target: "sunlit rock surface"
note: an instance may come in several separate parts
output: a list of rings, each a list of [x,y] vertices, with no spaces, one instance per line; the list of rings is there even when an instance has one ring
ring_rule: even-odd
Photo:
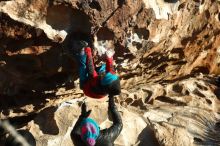
[[[6,1],[0,0],[0,119],[9,119],[17,129],[24,129],[34,136],[36,145],[40,146],[73,145],[70,133],[80,113],[80,104],[85,96],[79,88],[78,67],[70,49],[71,41],[76,33],[82,32],[95,38],[94,49],[100,56],[106,48],[113,48],[116,52],[114,57],[116,64],[117,74],[121,77],[122,94],[116,97],[116,102],[122,116],[124,125],[123,130],[114,145],[125,146],[138,145],[142,146],[151,145],[179,146],[210,145],[216,146],[220,145],[220,92],[215,80],[220,72],[220,2],[213,0],[190,1],[184,0],[126,0],[111,1],[103,0],[66,0],[62,1],[58,0],[49,1],[45,0],[16,0]],[[86,98],[87,103],[93,111],[91,116],[98,121],[102,128],[108,127],[111,122],[107,114],[107,98],[99,101]],[[4,138],[0,138],[0,145],[4,143]]]

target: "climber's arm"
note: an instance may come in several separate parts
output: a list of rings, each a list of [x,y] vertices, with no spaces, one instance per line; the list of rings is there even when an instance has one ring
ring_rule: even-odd
[[[106,52],[106,72],[112,72],[110,73],[115,74],[115,72],[113,64],[113,59],[114,51],[110,49],[109,48]]]
[[[89,110],[87,111],[85,102],[84,102],[81,107],[81,114],[78,119],[72,131],[72,134],[79,134],[80,132],[80,125],[83,119],[88,117],[90,115],[91,111],[92,110]]]
[[[112,72],[110,73],[115,74],[115,72],[113,64],[113,57],[110,58],[106,57],[106,71],[108,72]]]
[[[111,127],[103,130],[101,130],[102,136],[100,140],[102,141],[106,141],[114,143],[115,140],[119,135],[123,127],[123,125],[121,117],[114,102],[114,97],[110,97],[109,100],[109,110],[112,116],[113,124]]]
[[[78,135],[80,131],[80,123],[81,123],[83,119],[84,118],[80,115],[74,127],[73,128],[72,132],[70,132],[74,135]]]

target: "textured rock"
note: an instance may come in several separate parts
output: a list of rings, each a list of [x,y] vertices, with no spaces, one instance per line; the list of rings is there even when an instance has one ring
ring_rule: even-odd
[[[219,97],[211,91],[214,86],[210,83],[206,83],[208,78],[204,77],[196,77],[198,78],[182,79],[178,80],[172,83],[166,82],[156,85],[149,84],[138,87],[141,89],[133,89],[126,91],[128,97],[125,97],[125,91],[116,99],[120,104],[117,105],[122,116],[124,126],[121,134],[116,141],[115,144],[119,146],[142,145],[188,145],[203,145],[207,144],[212,145],[219,145],[219,109],[215,108],[220,106],[216,101]],[[66,99],[66,101],[56,105],[46,108],[30,119],[25,127],[34,137],[37,145],[47,146],[48,145],[73,145],[70,133],[80,113],[80,104],[84,98]],[[111,122],[109,119],[107,112],[107,98],[100,100],[87,99],[88,108],[93,110],[92,111],[91,117],[97,121],[100,125],[101,129],[110,126]],[[153,99],[152,104],[145,103],[146,97],[140,95],[144,93],[149,98]],[[163,92],[147,88],[147,87],[158,88]]]
[[[67,102],[62,103],[58,108],[53,107],[48,109],[43,110],[33,121],[29,122],[28,126],[30,130],[34,137],[40,141],[36,145],[73,145],[71,140],[70,133],[79,115],[78,114],[81,109],[78,107],[77,100],[72,100]],[[136,114],[128,111],[124,108],[122,114],[124,118],[124,128],[130,131],[134,131],[131,133],[127,133],[126,130],[123,130],[121,134],[117,140],[116,145],[130,145],[135,144],[134,140],[138,138],[139,133],[147,126],[144,120]],[[93,110],[91,116],[99,123],[101,128],[110,126],[111,122],[108,120],[107,109],[107,103],[102,101],[103,102],[93,102],[87,106]],[[47,136],[42,136],[47,133]],[[66,112],[68,114],[62,114]],[[46,122],[45,119],[49,119]],[[137,120],[132,120],[135,118]],[[50,128],[53,127],[53,129]]]
[[[1,2],[1,12],[7,13],[12,19],[17,20],[26,24],[42,29],[47,35],[50,38],[58,41],[59,38],[63,39],[61,40],[65,39],[67,33],[64,31],[57,31],[52,28],[50,24],[49,26],[45,20],[46,17],[45,17],[47,14],[47,3],[49,3],[45,0],[41,1],[38,0],[30,2],[24,0],[20,0],[18,1],[11,1]],[[50,12],[49,15],[50,17]]]
[[[220,1],[208,0],[196,1],[178,0],[126,0],[111,1],[103,0],[62,0],[55,0],[51,1],[43,0],[12,0],[10,1],[0,1],[0,107],[0,118],[5,119],[9,118],[17,129],[26,129],[34,136],[37,145],[49,145],[53,146],[60,145],[73,145],[70,136],[71,130],[79,114],[79,107],[78,103],[82,101],[84,96],[78,87],[77,66],[68,47],[70,39],[74,38],[74,34],[80,32],[91,35],[94,39],[95,50],[100,56],[105,48],[114,48],[117,72],[121,79],[122,93],[116,100],[122,114],[124,125],[123,131],[116,141],[116,145],[126,146],[135,145],[184,145],[219,145],[220,99],[219,87],[215,83],[216,77],[219,73],[220,25]],[[99,101],[88,99],[89,107],[93,109],[92,116],[100,123],[102,128],[109,126],[110,122],[107,115],[107,106],[106,99]]]

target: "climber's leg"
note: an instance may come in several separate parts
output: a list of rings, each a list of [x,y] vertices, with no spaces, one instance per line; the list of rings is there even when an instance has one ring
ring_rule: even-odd
[[[86,60],[86,64],[88,69],[88,74],[89,78],[96,78],[98,75],[95,69],[94,63],[92,55],[92,52],[90,47],[86,47],[88,48],[85,48],[86,58],[87,56]]]

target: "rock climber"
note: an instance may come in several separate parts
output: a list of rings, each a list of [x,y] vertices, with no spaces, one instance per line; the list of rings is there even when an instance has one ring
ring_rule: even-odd
[[[113,59],[114,51],[111,49],[107,49],[106,53],[105,54],[105,58],[106,64],[104,64],[100,67],[96,68],[94,64],[92,53],[92,49],[88,45],[90,41],[85,39],[87,38],[79,37],[74,36],[74,40],[72,42],[72,48],[76,56],[78,63],[79,67],[80,87],[84,92],[87,96],[98,99],[102,98],[108,94],[113,96],[114,95],[119,95],[121,91],[120,83],[119,78],[115,73],[113,65]],[[82,36],[84,35],[80,35],[78,36]]]
[[[111,97],[110,95],[109,100],[108,109],[112,117],[113,123],[114,124],[110,127],[106,129],[100,130],[100,129],[99,125],[93,120],[94,119],[88,118],[91,112],[91,110],[89,110],[87,111],[85,102],[82,104],[81,109],[81,114],[78,119],[71,133],[71,137],[74,143],[74,145],[79,146],[113,146],[114,144],[114,142],[119,135],[123,127],[123,125],[121,117],[114,102],[114,98],[113,96]]]

